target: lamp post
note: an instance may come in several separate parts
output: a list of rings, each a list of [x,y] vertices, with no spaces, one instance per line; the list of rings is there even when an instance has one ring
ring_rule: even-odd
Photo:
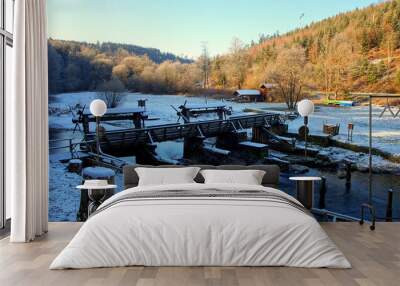
[[[100,122],[100,118],[106,113],[107,109],[106,103],[102,100],[98,99],[91,101],[90,107],[90,111],[93,116],[95,116],[96,120],[96,141],[97,159],[98,164],[100,161],[100,136],[99,132]]]
[[[305,156],[307,159],[307,140],[308,126],[307,128],[308,122],[308,116],[314,112],[314,104],[311,100],[305,99],[301,101],[300,101],[297,106],[298,113],[303,117],[304,117],[304,123],[305,129],[304,127],[305,146]]]

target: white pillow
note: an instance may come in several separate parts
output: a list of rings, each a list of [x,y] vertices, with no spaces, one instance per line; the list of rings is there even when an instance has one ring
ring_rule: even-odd
[[[262,180],[266,172],[259,170],[203,170],[199,173],[201,173],[205,180],[205,184],[216,183],[237,184],[258,185],[262,185]]]
[[[194,179],[199,172],[200,168],[196,167],[172,168],[152,168],[138,167],[134,169],[138,175],[139,179],[138,186],[160,185],[173,184],[178,184],[195,183]]]

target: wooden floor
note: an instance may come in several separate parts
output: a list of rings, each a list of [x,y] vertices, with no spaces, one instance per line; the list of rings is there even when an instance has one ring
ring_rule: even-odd
[[[172,268],[160,267],[133,267],[102,269],[50,271],[48,267],[51,262],[73,236],[80,227],[80,223],[51,223],[49,233],[41,239],[29,244],[10,244],[7,238],[0,241],[0,286],[35,285],[69,286],[82,285],[138,285],[142,286],[163,285],[171,286],[188,285],[225,285],[229,286],[240,285],[253,285],[257,286],[266,285],[370,285],[400,285],[400,223],[379,223],[375,232],[371,232],[367,225],[361,226],[356,223],[324,223],[323,227],[351,262],[354,267],[349,270],[327,269],[307,269],[276,267],[176,267]]]

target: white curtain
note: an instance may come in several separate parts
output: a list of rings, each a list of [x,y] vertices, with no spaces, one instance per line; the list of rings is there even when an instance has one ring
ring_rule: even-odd
[[[12,96],[6,99],[6,185],[11,191],[11,233],[10,242],[28,242],[47,232],[48,227],[48,92],[47,55],[47,33],[46,0],[16,0],[15,5],[15,10],[13,92]]]

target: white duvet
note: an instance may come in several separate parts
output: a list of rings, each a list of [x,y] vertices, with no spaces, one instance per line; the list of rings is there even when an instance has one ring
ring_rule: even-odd
[[[135,201],[123,201],[110,206],[92,217],[86,222],[68,245],[51,264],[50,269],[108,267],[135,265],[154,266],[279,266],[349,268],[350,264],[313,217],[290,205],[260,199],[232,198],[189,198],[184,199],[170,198],[157,198]],[[242,190],[265,190],[295,201],[293,198],[278,190],[259,186],[223,184],[185,184],[131,188],[115,195],[105,202],[100,208],[132,192],[180,190],[203,190],[211,188],[223,191]]]

